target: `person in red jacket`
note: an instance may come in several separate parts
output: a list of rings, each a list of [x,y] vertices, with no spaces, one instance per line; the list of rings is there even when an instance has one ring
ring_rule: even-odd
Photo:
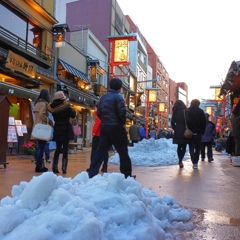
[[[97,106],[95,106],[95,113],[94,111],[95,118],[95,122],[92,129],[92,137],[93,135],[92,142],[91,158],[90,161],[92,162],[93,157],[98,147],[100,136],[100,129],[101,121],[99,117],[97,115]],[[103,172],[107,172],[108,158],[108,152],[104,158],[103,163],[103,165],[101,171]],[[88,168],[87,171],[89,170]]]

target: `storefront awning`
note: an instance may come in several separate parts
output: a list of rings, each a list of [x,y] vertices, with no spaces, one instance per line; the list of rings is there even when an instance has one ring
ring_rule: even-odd
[[[236,91],[236,90],[240,90],[240,61],[233,61],[231,64],[227,74],[223,83],[221,87],[220,94],[218,95],[225,95],[229,92]]]
[[[5,82],[0,82],[0,92],[6,94],[12,95],[18,97],[20,97],[26,99],[32,99],[30,100],[34,101],[38,98],[39,94],[39,92],[33,90],[29,90],[25,88],[20,87],[15,85],[9,84]]]
[[[93,107],[99,100],[99,98],[92,93],[90,92],[85,92],[72,86],[71,87],[71,83],[67,83],[67,81],[62,80],[58,80],[58,84],[63,91],[67,93],[69,100],[79,104],[80,106],[84,106],[84,104],[86,108]]]
[[[87,75],[82,72],[79,70],[75,68],[69,64],[64,61],[60,59],[59,60],[59,61],[65,70],[66,70],[75,76],[76,76],[81,79],[89,83],[90,83],[90,81],[87,76]]]

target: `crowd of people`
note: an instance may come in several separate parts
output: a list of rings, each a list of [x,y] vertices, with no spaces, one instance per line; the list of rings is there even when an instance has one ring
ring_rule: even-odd
[[[136,177],[132,172],[132,167],[131,160],[128,154],[128,149],[129,143],[131,146],[146,138],[151,138],[155,139],[164,138],[172,138],[173,144],[177,144],[177,153],[179,161],[179,168],[184,168],[183,161],[188,144],[190,156],[194,169],[198,169],[198,164],[200,157],[203,162],[206,156],[209,163],[213,161],[213,153],[212,149],[216,132],[215,124],[209,120],[209,114],[204,112],[200,107],[200,102],[197,98],[192,100],[189,109],[182,100],[177,100],[173,106],[171,124],[173,131],[168,131],[161,129],[158,133],[155,124],[150,127],[149,135],[146,137],[146,129],[145,125],[135,121],[133,125],[129,127],[128,133],[125,127],[126,121],[126,108],[123,97],[119,93],[122,87],[122,81],[117,78],[113,78],[110,82],[110,89],[106,95],[102,96],[98,104],[95,109],[95,123],[92,130],[92,144],[90,165],[87,171],[90,177],[97,175],[102,164],[101,172],[107,172],[108,157],[108,151],[114,148],[118,152],[120,159],[120,171],[126,177]],[[35,119],[33,128],[38,123],[48,124],[53,127],[53,139],[56,143],[56,149],[54,153],[52,164],[52,171],[57,174],[59,173],[58,165],[60,153],[62,153],[62,173],[66,174],[68,162],[69,141],[74,139],[74,135],[70,121],[76,117],[76,112],[71,106],[63,92],[59,91],[55,93],[53,101],[51,103],[49,92],[43,88],[34,106]],[[234,141],[234,148],[231,144],[231,153],[240,156],[240,100],[232,113],[232,130],[230,136]],[[49,161],[49,144],[47,140],[35,139],[37,142],[37,148],[35,156],[35,172],[44,172],[48,171],[44,164],[43,156],[46,151],[46,161]],[[190,129],[191,133],[191,137],[186,137],[184,134],[186,127]],[[52,113],[53,121],[49,118],[49,113]],[[204,153],[207,147],[207,154]]]

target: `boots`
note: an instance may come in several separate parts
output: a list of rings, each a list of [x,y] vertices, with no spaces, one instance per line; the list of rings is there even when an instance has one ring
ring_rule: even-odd
[[[54,157],[53,159],[52,168],[53,173],[59,174],[57,173],[59,173],[58,168],[58,164],[59,158],[58,157]]]
[[[42,164],[40,165],[36,164],[35,171],[36,172],[47,172],[48,170],[48,168],[42,166]]]
[[[62,161],[62,173],[65,174],[66,174],[67,166],[68,162],[68,158],[63,158]]]

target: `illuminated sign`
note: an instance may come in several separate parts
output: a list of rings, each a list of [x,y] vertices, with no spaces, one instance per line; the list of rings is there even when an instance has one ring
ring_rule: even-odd
[[[148,90],[148,102],[156,102],[157,100],[157,91],[155,90]]]
[[[159,112],[165,112],[165,103],[159,103]]]
[[[206,107],[206,113],[208,113],[211,117],[212,113],[212,107],[208,107],[210,106]]]
[[[124,39],[122,40],[115,40],[114,58],[114,62],[127,62],[128,60],[128,40]]]
[[[220,93],[221,88],[215,88],[215,100],[220,100],[222,99],[218,97]]]

